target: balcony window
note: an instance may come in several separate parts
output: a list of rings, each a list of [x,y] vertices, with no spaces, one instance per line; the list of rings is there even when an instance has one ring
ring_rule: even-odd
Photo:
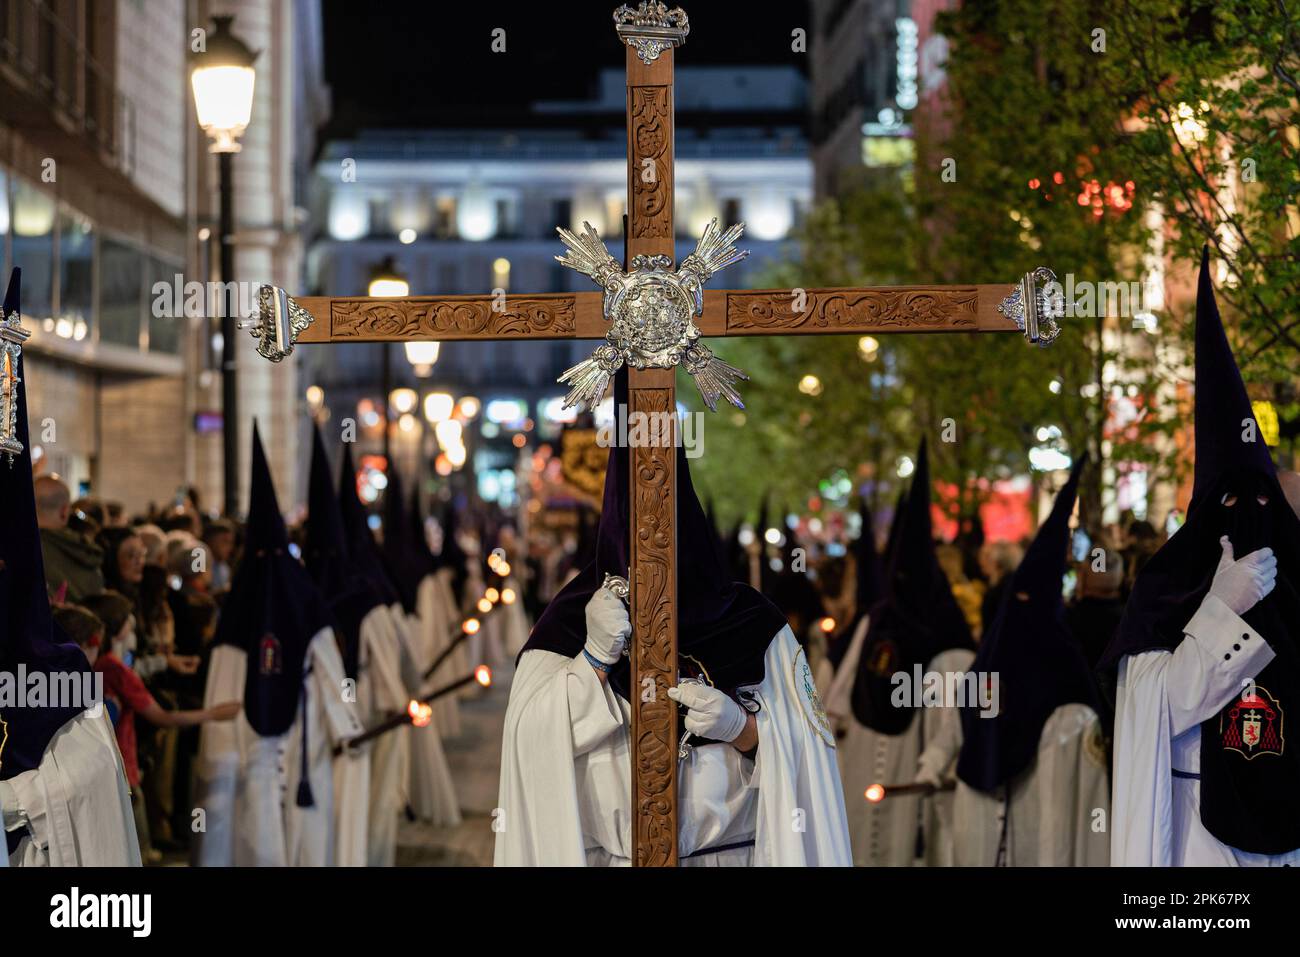
[[[101,265],[100,274],[100,341],[139,350],[141,346],[142,318],[150,304],[145,301],[143,284],[145,264],[145,257],[139,250],[115,239],[104,237],[100,244]]]
[[[149,353],[179,354],[182,343],[186,320],[184,315],[171,315],[169,310],[165,315],[157,315],[151,304],[148,321],[148,349]],[[149,274],[147,284],[151,290],[156,283],[164,283],[169,289],[175,286],[177,275],[184,271],[179,263],[160,260],[152,257],[148,260]]]
[[[12,262],[23,269],[23,312],[35,321],[53,326],[54,233],[56,214],[56,204],[52,197],[42,190],[18,178],[14,183],[11,226],[12,232]]]
[[[91,220],[69,209],[59,211],[59,316],[56,325],[65,323],[66,330],[76,342],[88,339],[94,311],[93,281],[94,234]]]

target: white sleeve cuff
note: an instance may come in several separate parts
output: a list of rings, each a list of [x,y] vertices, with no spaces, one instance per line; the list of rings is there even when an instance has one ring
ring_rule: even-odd
[[[1185,634],[1192,636],[1219,665],[1236,673],[1254,675],[1272,661],[1275,654],[1264,638],[1217,597],[1207,596],[1184,629]]]

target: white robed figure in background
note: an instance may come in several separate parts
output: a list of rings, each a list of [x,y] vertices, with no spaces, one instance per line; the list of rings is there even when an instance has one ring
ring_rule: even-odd
[[[443,660],[432,676],[432,685],[437,688],[445,687],[467,674],[471,670],[470,641],[463,631],[462,596],[467,574],[467,557],[459,542],[457,513],[454,502],[447,504],[440,523],[440,546],[435,561],[436,570],[430,587],[422,591],[420,614],[443,623],[443,629],[435,629],[435,657]],[[473,687],[467,687],[440,698],[433,706],[446,736],[452,738],[461,735],[460,701],[475,693]]]
[[[803,653],[777,609],[749,586],[732,583],[708,537],[705,517],[691,485],[686,457],[677,449],[678,634],[681,681],[666,693],[683,708],[691,747],[679,766],[678,845],[681,863],[689,866],[848,865],[850,858],[833,741]],[[596,558],[552,600],[539,620],[518,662],[504,728],[495,863],[499,866],[540,865],[614,866],[631,864],[630,665],[622,653],[632,629],[624,603],[603,584],[606,574],[628,574],[628,450],[614,447],[610,452]],[[618,376],[615,396],[626,398],[626,377]]]
[[[338,488],[339,509],[349,555],[358,570],[384,599],[383,611],[375,615],[369,638],[360,649],[358,704],[370,724],[406,710],[412,697],[408,692],[414,671],[410,649],[410,631],[398,588],[392,579],[367,523],[366,515],[356,491],[356,477],[349,443],[343,443]],[[410,751],[411,725],[402,725],[368,742],[371,768],[367,828],[367,862],[369,866],[394,866],[399,820],[409,803]]]
[[[1300,523],[1268,451],[1223,330],[1210,279],[1207,247],[1199,276],[1195,344],[1195,481],[1185,523],[1143,567],[1103,664],[1118,668],[1115,735],[1112,865],[1300,866],[1300,755],[1284,739],[1283,716],[1300,701]]]
[[[309,508],[303,561],[328,604],[339,641],[346,679],[352,683],[350,700],[355,701],[357,716],[363,727],[370,728],[391,715],[379,703],[400,700],[404,695],[398,650],[400,642],[383,588],[350,553],[339,502],[336,495],[320,429],[314,429],[309,485]],[[337,862],[341,867],[392,863],[396,846],[370,848],[373,741],[346,750],[335,763]],[[400,789],[399,782],[387,781],[386,786]],[[389,830],[395,843],[395,828]]]
[[[203,725],[196,768],[196,806],[205,810],[205,830],[198,832],[192,856],[202,866],[321,866],[335,863],[334,746],[362,732],[355,705],[344,693],[347,675],[325,602],[304,567],[288,551],[289,542],[258,433],[254,425],[247,538],[244,555],[223,608],[211,657],[204,704],[240,700],[244,709],[232,722]]]
[[[95,700],[91,668],[84,653],[55,628],[48,601],[34,496],[24,361],[19,358],[16,370],[15,437],[23,448],[0,465],[0,591],[0,673],[15,677],[21,669],[30,677],[43,674],[51,691],[75,681],[78,689],[91,692],[84,701],[36,703],[0,700],[0,802],[6,846],[0,866],[140,866],[141,859],[123,761],[102,701]],[[13,269],[0,320],[20,315],[20,269]],[[9,691],[23,696],[29,690],[11,685]]]
[[[435,567],[422,533],[416,539],[405,505],[400,474],[393,468],[385,491],[383,553],[391,577],[401,598],[406,628],[406,640],[402,674],[407,694],[410,699],[422,698],[435,688],[433,676],[427,674],[434,661],[438,638],[437,607],[428,618],[422,612],[436,588]],[[442,827],[454,827],[461,822],[459,803],[443,748],[437,710],[433,709],[422,724],[407,729],[410,752],[408,806],[417,818]],[[421,604],[420,595],[426,596],[425,605]]]
[[[872,784],[913,780],[920,752],[958,716],[951,709],[923,707],[921,687],[912,687],[916,672],[951,674],[968,671],[975,652],[969,629],[934,553],[930,507],[931,496],[927,447],[921,443],[909,496],[897,519],[898,530],[889,557],[884,595],[860,622],[833,680],[829,708],[844,737],[840,740],[841,763],[855,864],[862,866],[946,865],[952,861],[951,794],[899,795],[879,803],[868,802],[864,794]]]
[[[960,721],[945,720],[920,757],[915,781],[937,787],[950,780],[945,771],[957,754],[957,780],[953,803],[953,863],[960,866],[1104,866],[1109,860],[1109,781],[1097,686],[1079,646],[1065,626],[1062,588],[1070,536],[1069,522],[1086,456],[1079,457],[1051,512],[1004,591],[998,613],[984,635],[970,671],[950,687],[956,699],[945,702],[946,717],[960,715]]]

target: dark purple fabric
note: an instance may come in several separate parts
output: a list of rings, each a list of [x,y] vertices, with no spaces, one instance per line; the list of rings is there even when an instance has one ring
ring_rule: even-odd
[[[339,640],[346,674],[355,681],[359,676],[361,623],[374,608],[385,604],[384,598],[367,578],[357,571],[348,552],[338,502],[320,429],[316,427],[313,431],[308,500],[308,517],[304,556],[305,565],[329,607]]]
[[[446,504],[443,514],[442,527],[443,532],[441,549],[437,557],[439,568],[450,568],[452,572],[452,583],[453,596],[459,606],[463,605],[465,587],[468,575],[468,557],[458,540],[459,516],[454,499]]]
[[[1219,537],[1228,535],[1238,559],[1266,546],[1275,551],[1279,567],[1274,590],[1241,617],[1268,642],[1276,656],[1254,679],[1259,690],[1281,709],[1280,724],[1300,699],[1300,521],[1286,501],[1223,329],[1209,276],[1208,248],[1201,264],[1196,316],[1195,475],[1193,492],[1186,522],[1140,571],[1118,631],[1103,659],[1103,666],[1116,667],[1121,657],[1155,649],[1174,650],[1184,638],[1183,630],[1206,596],[1222,553]],[[1254,853],[1277,854],[1300,848],[1300,816],[1294,812],[1300,796],[1300,756],[1293,747],[1249,752],[1231,746],[1228,736],[1241,719],[1242,699],[1235,695],[1220,712],[1201,724],[1201,821],[1211,835],[1229,846]],[[1255,714],[1267,718],[1271,704]],[[1285,727],[1277,727],[1278,737],[1285,737]]]
[[[366,577],[383,598],[385,603],[390,605],[399,601],[400,596],[386,569],[385,564],[368,525],[365,511],[356,492],[356,474],[349,443],[344,443],[340,464],[338,491],[339,508],[348,552],[357,571]]]
[[[855,573],[855,596],[854,613],[849,620],[843,623],[828,643],[827,658],[836,670],[842,661],[863,616],[883,597],[885,578],[884,564],[877,548],[873,516],[866,501],[864,497],[859,502],[860,533],[853,546]],[[901,492],[890,531],[891,539],[903,499]]]
[[[1058,492],[1051,512],[1025,554],[1003,596],[1001,606],[991,628],[983,635],[971,670],[979,675],[998,674],[999,710],[995,717],[984,716],[974,701],[961,710],[963,741],[957,768],[958,777],[971,787],[990,792],[1005,784],[1028,767],[1037,754],[1043,726],[1056,708],[1069,703],[1083,703],[1100,712],[1100,705],[1088,665],[1066,625],[1062,590],[1070,539],[1069,520],[1076,501],[1079,479],[1087,457],[1079,456],[1065,486]]]
[[[429,547],[425,519],[420,507],[418,488],[412,488],[407,512],[409,541],[413,558],[419,573],[421,580],[425,577],[436,573],[439,567],[438,561]]]
[[[384,515],[381,554],[390,579],[395,584],[404,610],[410,615],[416,612],[419,585],[427,571],[422,566],[411,539],[409,518],[406,513],[403,486],[397,468],[390,466],[387,486],[384,492],[383,511]]]
[[[870,611],[870,620],[850,701],[858,722],[883,734],[900,734],[910,726],[917,707],[895,707],[891,700],[895,686],[890,677],[897,672],[912,674],[916,665],[924,669],[937,654],[953,648],[975,648],[968,625],[935,554],[931,514],[931,493],[927,446],[923,440],[918,452],[917,464],[908,500],[900,521],[897,542],[889,564],[887,593]]]
[[[731,580],[713,543],[707,521],[691,483],[688,462],[681,446],[677,450],[678,656],[690,655],[701,663],[718,689],[731,693],[741,686],[761,682],[764,676],[764,657],[771,640],[787,623],[777,608],[756,590]],[[595,559],[555,596],[537,622],[521,654],[534,650],[546,650],[572,658],[579,655],[586,641],[585,607],[608,573],[626,577],[629,570],[629,453],[626,447],[610,448]],[[621,697],[628,698],[630,674],[628,659],[623,657],[610,673],[610,685]],[[615,402],[627,404],[626,371],[616,377]]]
[[[83,652],[62,633],[53,622],[47,592],[35,505],[25,377],[25,361],[20,358],[18,366],[16,437],[23,445],[23,452],[15,456],[12,464],[0,454],[0,505],[5,517],[0,523],[0,670],[11,675],[16,683],[20,666],[29,674],[47,674],[47,688],[53,687],[49,679],[60,674],[86,675],[92,671]],[[6,708],[0,716],[7,726],[7,738],[0,752],[0,779],[7,779],[38,767],[53,736],[83,709],[78,707],[22,707]],[[20,269],[13,269],[3,307],[4,315],[20,311]]]
[[[331,623],[326,604],[305,567],[288,552],[288,538],[257,427],[253,426],[250,498],[244,553],[221,612],[215,643],[241,647],[247,654],[244,711],[254,731],[268,737],[284,733],[293,724],[304,685],[303,666],[312,638]]]

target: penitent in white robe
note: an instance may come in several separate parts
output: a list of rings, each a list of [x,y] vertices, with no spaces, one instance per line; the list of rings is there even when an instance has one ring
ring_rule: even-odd
[[[953,863],[958,866],[992,866],[996,864],[1004,826],[1006,830],[1006,853],[1002,863],[1007,866],[1106,866],[1109,862],[1109,789],[1104,743],[1098,715],[1087,704],[1069,703],[1055,709],[1041,730],[1038,752],[1032,763],[1011,782],[1009,808],[1003,796],[975,789],[958,780],[952,805]],[[960,709],[946,708],[954,717],[956,740],[938,739],[926,751],[921,761],[951,764],[961,746]]]
[[[512,684],[504,731],[495,856],[496,866],[629,866],[631,823],[629,705],[599,680],[582,655],[571,659],[545,650],[524,653]],[[850,856],[833,743],[802,651],[787,626],[774,637],[765,656],[765,678],[756,688],[759,748],[752,763],[729,745],[716,744],[693,748],[679,767],[679,853],[685,866],[848,866]],[[754,844],[711,853],[707,849],[750,842]]]
[[[1300,849],[1277,855],[1254,854],[1227,846],[1211,835],[1200,821],[1200,779],[1173,775],[1174,770],[1193,775],[1200,774],[1200,723],[1216,714],[1272,661],[1274,653],[1262,637],[1218,598],[1207,596],[1184,630],[1184,638],[1173,651],[1153,650],[1126,657],[1120,661],[1116,711],[1111,861],[1114,866],[1300,866]]]
[[[196,768],[196,806],[205,811],[205,831],[199,833],[194,859],[201,866],[321,866],[335,864],[334,745],[363,731],[354,705],[344,693],[345,672],[332,629],[326,628],[313,637],[304,660],[306,707],[297,709],[293,725],[281,735],[262,737],[255,732],[242,711],[231,721],[204,724]],[[205,695],[205,706],[244,698],[247,659],[244,650],[225,643],[213,649]],[[307,723],[307,774],[314,801],[312,807],[299,807],[297,798],[303,762],[302,746],[304,709]],[[352,760],[346,753],[338,760]]]
[[[418,595],[418,615],[427,630],[429,642],[429,661],[422,663],[421,674],[446,650],[452,639],[461,634],[450,582],[451,574],[450,569],[441,569],[421,583]],[[433,708],[438,726],[444,738],[455,738],[461,733],[459,707],[460,691],[444,696],[434,703]],[[468,672],[468,667],[457,672],[457,651],[453,650],[428,683],[431,688],[443,688]],[[464,658],[464,642],[458,646],[460,660]]]
[[[12,858],[0,852],[0,866],[140,866],[141,858],[123,763],[109,719],[101,712],[83,711],[64,724],[51,740],[38,767],[0,782],[0,804],[3,808],[3,825],[5,832],[26,831]]]
[[[440,732],[438,705],[442,699],[433,705],[433,713],[427,726],[409,728],[410,755],[409,804],[416,817],[440,827],[455,827],[461,823],[459,803],[443,747]],[[408,650],[411,666],[409,689],[413,697],[422,697],[437,689],[436,676],[426,681],[423,676],[434,661],[438,641],[436,631],[437,577],[430,575],[423,578],[419,586],[419,614],[408,616]]]
[[[884,735],[859,723],[851,710],[851,695],[869,622],[865,615],[853,634],[849,648],[831,684],[826,710],[840,738],[838,752],[854,860],[857,866],[947,865],[952,860],[952,793],[940,793],[929,796],[899,795],[874,804],[863,796],[870,784],[902,784],[914,781],[918,758],[925,747],[957,718],[949,708],[918,708],[908,728],[899,735]],[[939,653],[927,666],[926,671],[959,673],[968,670],[975,657],[970,649],[952,649]],[[918,833],[922,843],[918,857]]]

